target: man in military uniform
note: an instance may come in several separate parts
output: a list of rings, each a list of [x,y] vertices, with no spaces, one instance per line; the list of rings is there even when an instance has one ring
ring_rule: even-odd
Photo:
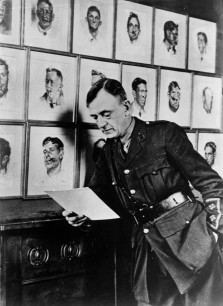
[[[132,238],[133,256],[133,265],[132,274],[134,295],[139,305],[174,306],[220,306],[223,302],[223,276],[221,263],[221,253],[217,242],[220,238],[217,233],[223,230],[221,217],[223,190],[223,181],[219,176],[198,153],[194,150],[183,129],[177,125],[168,121],[144,122],[130,115],[130,103],[126,98],[126,94],[122,86],[118,81],[110,79],[102,79],[93,85],[87,96],[87,106],[91,115],[107,139],[106,143],[96,164],[95,172],[92,178],[90,187],[111,207],[120,203],[135,221]],[[89,226],[89,219],[83,215],[74,216],[69,210],[62,213],[71,225],[82,228]],[[188,181],[203,195],[203,204],[197,201],[191,192]]]

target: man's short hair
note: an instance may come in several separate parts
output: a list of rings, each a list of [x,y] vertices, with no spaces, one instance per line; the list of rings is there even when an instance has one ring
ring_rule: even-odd
[[[168,92],[169,94],[172,90],[172,89],[177,87],[177,88],[181,89],[179,85],[176,81],[172,81],[172,83],[171,81],[168,87]]]
[[[6,155],[9,156],[11,155],[11,148],[9,142],[3,138],[0,138],[0,156],[3,157]]]
[[[174,29],[178,29],[178,25],[172,21],[167,21],[166,23],[165,21],[164,28],[164,38],[166,38],[166,35],[168,30],[172,32]]]
[[[55,68],[49,67],[46,69],[46,73],[51,72],[55,72],[57,75],[61,80],[62,81],[63,81],[63,77],[61,71]]]
[[[8,63],[7,65],[6,61],[0,58],[0,65],[5,66],[7,71],[7,76],[9,74]]]
[[[134,79],[132,83],[132,90],[136,91],[138,86],[138,85],[143,84],[147,85],[147,84],[146,80],[145,80],[141,78],[138,77]]]
[[[96,11],[98,14],[100,19],[101,17],[100,10],[95,6],[90,6],[87,11],[87,16],[91,13],[89,12]]]
[[[130,22],[130,21],[132,18],[136,18],[139,26],[139,30],[140,28],[140,23],[139,18],[137,14],[133,12],[130,12],[130,14],[127,21],[127,30],[128,30]]]
[[[106,77],[103,73],[93,69],[91,72],[91,74],[92,76],[97,75],[101,77],[102,78],[106,78]]]
[[[41,3],[45,3],[49,5],[52,10],[53,10],[53,6],[50,0],[38,0],[37,4],[37,8]]]
[[[87,107],[88,107],[91,102],[95,99],[98,93],[101,89],[103,89],[107,92],[115,97],[119,96],[120,97],[120,101],[121,103],[127,100],[126,92],[125,91],[120,82],[114,79],[103,78],[105,79],[101,79],[94,84],[89,91],[87,95],[86,103]]]
[[[206,148],[206,147],[210,147],[212,150],[213,154],[217,153],[216,152],[217,147],[215,143],[211,141],[209,142],[207,142],[204,147],[204,151]]]
[[[59,150],[64,148],[64,144],[63,143],[59,138],[55,137],[47,137],[43,140],[42,145],[43,146],[49,142],[53,143],[51,144],[56,144],[58,149]]]
[[[202,32],[198,32],[197,35],[197,36],[202,35],[204,39],[204,41],[207,45],[208,39],[206,33]]]

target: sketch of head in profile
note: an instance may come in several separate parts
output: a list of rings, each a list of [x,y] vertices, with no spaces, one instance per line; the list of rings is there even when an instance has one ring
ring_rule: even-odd
[[[213,92],[211,88],[209,87],[205,87],[202,92],[203,107],[207,114],[211,114],[212,109],[213,105]]]
[[[4,138],[0,138],[0,174],[1,176],[5,176],[7,174],[8,168],[9,162],[10,164],[11,148],[9,142],[5,139]]]
[[[207,52],[208,39],[206,33],[202,32],[198,32],[197,35],[197,39],[198,47],[200,55],[200,60],[203,61],[205,56]]]
[[[168,21],[166,22],[165,22],[163,30],[164,30],[164,36],[163,43],[165,44],[167,51],[171,54],[175,55],[177,51],[176,47],[178,44],[178,25],[172,21]]]
[[[11,7],[11,1],[7,0],[0,0],[0,34],[10,35],[11,33],[11,20],[12,16]]]
[[[47,174],[49,177],[57,175],[61,172],[62,165],[62,161],[64,156],[64,145],[62,141],[57,137],[47,137],[43,140],[42,144],[43,148],[44,160],[44,164],[46,168],[47,172]]]
[[[168,87],[168,88],[169,106],[170,110],[175,113],[179,108],[180,104],[181,93],[180,92],[180,88],[179,84],[175,81],[171,81]]]
[[[91,80],[91,86],[93,86],[97,81],[101,79],[106,78],[106,77],[103,73],[93,69],[91,72],[91,77],[92,75]]]
[[[204,147],[205,159],[212,168],[215,162],[217,146],[216,145],[214,142],[210,141],[211,142],[207,142]]]
[[[62,106],[62,105],[64,101],[64,96],[62,88],[63,88],[63,77],[61,71],[55,68],[51,67],[50,67],[46,69],[45,86],[46,91],[40,99],[42,102],[46,102],[49,106],[50,108],[54,108],[58,106]]]
[[[136,43],[139,37],[141,31],[140,27],[140,23],[139,18],[137,14],[131,11],[127,21],[127,31],[130,41],[132,44]]]
[[[37,9],[36,7],[35,13],[38,19],[37,25],[38,31],[42,33],[43,35],[47,35],[50,30],[52,29],[52,25],[55,15],[53,11],[53,6],[50,0],[38,0],[37,5]]]
[[[8,90],[9,74],[9,70],[8,65],[5,60],[4,60],[0,58],[0,100],[6,97]]]
[[[92,41],[92,42],[99,39],[101,35],[100,32],[100,26],[102,25],[101,16],[100,10],[95,6],[90,6],[87,11],[87,14],[85,18],[86,21],[88,26],[88,30],[90,35],[90,41]]]

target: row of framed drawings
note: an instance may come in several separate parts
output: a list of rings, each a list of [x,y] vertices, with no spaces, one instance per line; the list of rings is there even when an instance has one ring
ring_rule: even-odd
[[[82,129],[78,136],[75,127],[42,126],[30,125],[26,129],[25,124],[15,125],[0,125],[0,156],[1,160],[0,183],[0,198],[16,197],[31,198],[47,196],[47,191],[54,190],[64,190],[84,186],[88,183],[94,167],[93,154],[93,145],[99,139],[104,137],[98,129]],[[221,157],[223,154],[223,134],[219,133],[209,133],[188,131],[187,135],[194,147],[223,178],[223,161]],[[79,163],[76,162],[77,158],[75,139],[77,136],[80,140],[80,147],[78,146],[80,152]],[[25,145],[25,139],[27,139],[27,144]]]
[[[96,75],[101,75],[121,81],[134,110],[142,103],[141,108],[138,112],[143,120],[170,120],[182,126],[200,129],[222,129],[222,79],[214,75],[179,71],[149,66],[139,66],[114,62],[109,62],[82,58],[74,56],[67,56],[42,52],[7,48],[1,48],[0,63],[1,77],[0,98],[0,120],[31,120],[73,122],[77,120],[88,123],[93,123],[86,106],[86,96]],[[136,97],[136,88],[132,85],[139,77],[144,83],[143,97]]]
[[[31,46],[61,51],[87,55],[131,61],[135,62],[136,57],[138,63],[152,64],[206,72],[215,73],[216,53],[216,23],[200,19],[190,17],[186,15],[155,8],[145,5],[122,0],[75,0],[73,6],[73,1],[67,0],[24,0],[21,8],[21,0],[5,0],[0,2],[2,14],[0,21],[0,39],[1,43],[17,44],[23,46]],[[114,8],[117,2],[117,10]]]

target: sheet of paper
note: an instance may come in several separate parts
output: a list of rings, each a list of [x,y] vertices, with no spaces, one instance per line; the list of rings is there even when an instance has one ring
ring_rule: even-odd
[[[47,194],[66,210],[75,212],[77,214],[82,214],[86,216],[92,220],[99,220],[114,219],[121,218],[117,214],[104,203],[88,186],[83,188],[78,188],[70,190],[58,191],[46,191]]]

